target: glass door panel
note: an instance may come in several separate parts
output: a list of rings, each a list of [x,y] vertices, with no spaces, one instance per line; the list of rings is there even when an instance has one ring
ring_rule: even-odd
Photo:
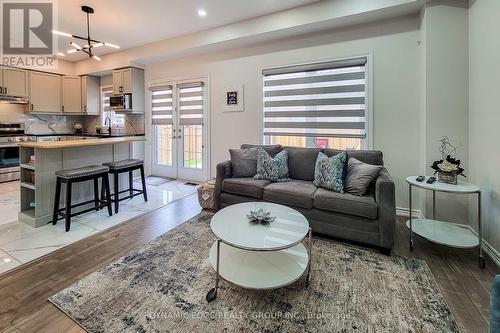
[[[203,169],[203,125],[189,125],[187,126],[183,126],[184,135],[183,154],[183,164],[184,168],[195,169]]]
[[[173,166],[173,125],[155,125],[156,137],[156,164],[162,166]]]

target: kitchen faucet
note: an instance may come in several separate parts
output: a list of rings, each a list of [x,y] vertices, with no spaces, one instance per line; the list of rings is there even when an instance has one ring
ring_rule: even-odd
[[[111,135],[111,121],[110,117],[106,117],[104,122],[104,126],[106,126],[106,124],[109,120],[108,130],[108,134]]]

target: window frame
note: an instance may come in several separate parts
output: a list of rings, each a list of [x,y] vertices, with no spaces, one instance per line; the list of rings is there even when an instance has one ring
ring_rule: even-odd
[[[358,58],[366,58],[365,71],[366,88],[365,107],[365,125],[366,137],[361,139],[361,150],[368,149],[373,149],[373,97],[373,53],[371,52],[366,53],[351,55],[330,59],[323,59],[319,61],[302,62],[298,63],[281,64],[274,66],[260,68],[259,94],[260,102],[259,106],[260,110],[259,115],[259,140],[261,144],[265,144],[264,127],[264,107],[265,103],[264,98],[264,76],[263,72],[267,70],[278,69],[285,67],[314,65],[318,64],[319,65],[328,62],[350,60]]]
[[[111,85],[101,85],[100,88],[100,121],[99,123],[103,126],[108,126],[104,124],[105,122],[106,117],[103,112],[109,112],[110,124],[110,126],[116,128],[122,132],[125,128],[125,114],[118,114],[123,120],[123,125],[119,126],[115,124],[115,116],[117,115],[114,110],[113,112],[112,110],[106,111],[104,109],[104,98],[105,94],[104,90],[107,89],[111,88],[112,91],[113,86]]]

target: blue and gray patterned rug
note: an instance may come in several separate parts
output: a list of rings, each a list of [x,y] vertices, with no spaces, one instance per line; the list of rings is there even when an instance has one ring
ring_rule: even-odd
[[[287,288],[268,291],[254,291],[241,289],[223,281],[216,300],[208,305],[204,297],[214,282],[214,273],[208,261],[208,252],[215,238],[209,228],[210,214],[202,213],[171,231],[81,280],[50,298],[52,302],[88,332],[316,332],[459,332],[458,327],[426,263],[419,260],[394,256],[390,257],[359,248],[320,238],[314,238],[312,271],[309,287],[305,288],[302,279]]]

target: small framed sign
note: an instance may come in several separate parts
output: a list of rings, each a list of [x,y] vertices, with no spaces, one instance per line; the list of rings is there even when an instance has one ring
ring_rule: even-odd
[[[240,86],[227,88],[225,92],[225,101],[226,105],[225,108],[225,112],[241,112],[244,110],[243,103],[243,85]]]

